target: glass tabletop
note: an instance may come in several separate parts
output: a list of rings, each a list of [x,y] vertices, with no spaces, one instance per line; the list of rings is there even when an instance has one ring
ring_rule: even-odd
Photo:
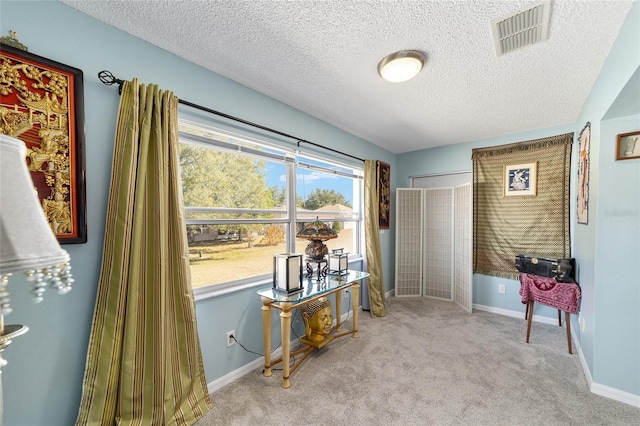
[[[295,303],[336,290],[368,277],[370,273],[352,270],[348,270],[348,273],[344,275],[329,275],[319,280],[311,278],[303,278],[303,289],[297,292],[290,294],[275,290],[271,287],[259,290],[258,295],[272,300],[276,302],[288,302]]]

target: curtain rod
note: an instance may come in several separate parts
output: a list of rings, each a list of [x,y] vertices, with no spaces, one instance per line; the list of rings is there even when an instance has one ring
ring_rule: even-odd
[[[283,132],[255,123],[208,108],[182,99],[178,99],[179,103],[199,110],[226,118],[247,125],[292,139],[297,140],[297,145],[299,148],[301,143],[305,143],[345,156],[364,162],[365,160],[343,152],[293,136]],[[121,93],[124,80],[118,79],[109,71],[104,70],[98,73],[99,80],[106,85],[118,84],[119,93]]]

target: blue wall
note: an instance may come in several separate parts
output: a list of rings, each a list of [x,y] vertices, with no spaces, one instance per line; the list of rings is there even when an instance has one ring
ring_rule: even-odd
[[[356,156],[382,160],[390,164],[395,174],[395,155],[298,111],[93,19],[59,2],[17,2],[1,0],[0,33],[7,35],[9,30],[16,31],[20,41],[28,46],[30,52],[83,70],[85,87],[88,244],[64,246],[71,256],[72,271],[76,280],[73,291],[62,297],[49,291],[41,305],[33,305],[29,297],[30,283],[18,276],[12,277],[9,286],[14,312],[5,318],[7,324],[19,323],[28,325],[31,331],[16,340],[2,353],[9,363],[3,370],[5,425],[69,425],[75,422],[81,394],[86,354],[101,260],[106,209],[109,188],[114,131],[119,98],[117,88],[103,85],[97,78],[98,71],[106,69],[123,79],[139,78],[142,83],[156,83],[186,100],[282,131]],[[257,357],[248,354],[237,345],[226,349],[226,332],[233,329],[244,345],[257,352],[263,352],[260,301],[255,288],[197,302],[196,307],[207,382],[212,382],[243,366]],[[386,291],[393,287],[394,233],[391,229],[381,234]],[[274,321],[274,341],[279,338],[278,322]],[[179,115],[193,115],[193,111],[181,108]],[[392,186],[396,177],[392,173]]]
[[[594,346],[592,375],[594,382],[640,395],[640,275],[638,271],[640,263],[640,185],[640,160],[615,161],[615,142],[618,134],[640,130],[640,114],[601,122],[601,132],[599,194],[597,208],[594,292],[595,298],[595,318],[585,318],[593,322]],[[610,368],[617,364],[622,364],[623,368]]]
[[[637,185],[624,191],[622,182],[639,182],[640,160],[615,161],[616,134],[640,130],[640,103],[637,96],[628,97],[624,88],[637,87],[640,63],[640,2],[635,3],[588,97],[576,126],[578,133],[587,121],[592,123],[589,213],[589,224],[575,224],[574,237],[574,253],[579,263],[577,279],[583,291],[583,298],[580,316],[580,345],[597,391],[612,388],[640,396],[640,280],[638,272],[640,257],[638,249],[640,238],[640,189]],[[620,118],[611,116],[609,111],[614,109]],[[636,404],[640,404],[640,398],[635,398]],[[615,212],[628,212],[622,216]]]

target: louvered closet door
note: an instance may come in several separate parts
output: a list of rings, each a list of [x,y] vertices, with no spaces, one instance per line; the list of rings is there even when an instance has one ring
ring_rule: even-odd
[[[422,251],[421,247],[422,223],[422,190],[418,189],[398,188],[396,192],[396,260],[395,283],[395,293],[396,297],[411,296],[421,296]]]
[[[423,296],[448,300],[452,300],[453,276],[453,235],[453,212],[454,192],[452,187],[442,188],[424,189],[424,214],[423,218],[424,224],[423,239]]]
[[[470,183],[455,187],[455,228],[454,243],[455,249],[454,274],[454,301],[469,312],[472,312],[472,240],[471,236],[472,222],[472,188]]]

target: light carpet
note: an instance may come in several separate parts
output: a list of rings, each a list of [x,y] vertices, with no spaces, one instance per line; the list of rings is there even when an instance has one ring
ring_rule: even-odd
[[[291,377],[291,389],[281,388],[282,371],[275,371],[271,377],[263,377],[261,367],[212,394],[214,408],[197,425],[415,425],[640,425],[640,409],[589,392],[577,354],[568,354],[565,328],[533,322],[529,345],[525,343],[526,320],[480,311],[469,314],[453,303],[429,299],[401,299],[387,298],[387,316],[373,319],[366,311],[359,314],[359,338],[343,337],[312,353]]]

